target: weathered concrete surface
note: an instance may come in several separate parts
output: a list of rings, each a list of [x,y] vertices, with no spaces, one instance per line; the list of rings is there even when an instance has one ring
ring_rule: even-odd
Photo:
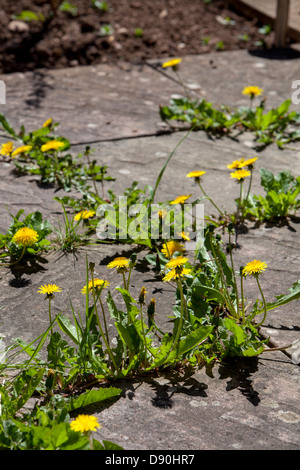
[[[281,352],[263,353],[259,360],[239,361],[225,365],[216,365],[211,372],[203,369],[190,377],[152,377],[140,382],[124,382],[119,384],[124,390],[124,395],[109,408],[91,408],[103,426],[98,434],[101,438],[113,440],[128,449],[281,449],[300,449],[299,367]],[[111,126],[113,133],[109,134],[101,128],[82,136],[78,111],[81,106],[81,118],[85,123],[91,112],[90,105],[82,106],[80,98],[74,103],[70,88],[62,105],[62,89],[55,73],[51,72],[55,85],[51,98],[43,99],[40,108],[26,107],[21,96],[15,97],[14,105],[8,103],[8,115],[14,124],[39,122],[51,116],[53,110],[59,110],[60,118],[65,119],[67,106],[72,106],[72,113],[64,123],[64,134],[74,142],[115,138],[120,140],[93,143],[94,155],[98,162],[107,165],[109,174],[117,178],[115,182],[105,183],[105,189],[112,188],[116,195],[120,194],[136,180],[141,188],[148,184],[153,185],[167,157],[185,134],[154,135],[159,127],[157,112],[147,113],[147,103],[141,110],[138,136],[146,132],[148,136],[129,140],[121,137],[132,137],[126,126],[122,129]],[[257,155],[250,135],[245,135],[237,142],[229,139],[209,140],[203,132],[190,134],[177,149],[167,168],[157,192],[156,202],[170,200],[181,194],[192,194],[191,201],[200,195],[198,188],[185,176],[189,171],[200,169],[207,172],[203,179],[203,186],[218,205],[229,212],[235,209],[234,198],[238,196],[238,187],[225,166],[233,160],[243,157],[259,156],[256,166],[252,193],[259,194],[260,190],[258,169],[264,167],[274,172],[289,168],[295,176],[300,174],[299,151],[288,149],[280,151],[273,145]],[[80,249],[78,253],[66,256],[60,252],[49,252],[31,266],[0,269],[1,330],[9,341],[17,336],[29,341],[37,337],[48,324],[48,311],[41,295],[36,292],[41,284],[55,283],[63,289],[53,300],[53,312],[63,311],[70,316],[69,294],[76,311],[83,312],[84,300],[80,290],[85,283],[86,249]],[[268,268],[260,279],[268,302],[277,295],[284,294],[299,278],[299,223],[295,220],[280,227],[269,227],[263,224],[259,229],[248,223],[248,232],[238,237],[240,248],[233,254],[237,267],[257,257],[268,263]],[[55,225],[61,217],[59,204],[52,197],[64,193],[40,188],[33,177],[16,177],[11,173],[12,165],[0,162],[1,233],[6,230],[10,221],[5,205],[15,214],[21,207],[28,213],[38,209]],[[245,98],[240,96],[240,79],[243,69],[239,65],[238,54],[224,56],[218,54],[189,59],[191,78],[202,76],[201,83],[210,100],[214,89],[216,102],[233,101],[235,95],[240,104]],[[160,283],[143,260],[147,250],[142,249],[138,254],[138,264],[132,276],[130,288],[133,295],[137,296],[142,286],[146,287],[149,298],[155,296],[157,303],[157,321],[161,326],[168,327],[167,315],[171,314],[174,292],[171,286]],[[283,308],[269,312],[264,331],[276,344],[285,345],[299,337],[299,300]],[[89,261],[95,262],[97,276],[110,280],[112,289],[123,281],[119,276],[106,268],[107,263],[117,255],[129,255],[136,247],[129,246],[101,245],[90,247],[87,251]],[[162,77],[157,71],[145,68],[140,73],[134,68],[135,80],[122,80],[127,72],[114,70],[114,79],[123,103],[130,103],[134,96],[133,84],[145,77]],[[283,68],[274,60],[274,71],[269,80],[254,83],[269,90],[278,90],[277,98],[271,94],[270,104],[287,99],[288,83],[282,80]],[[157,102],[163,102],[174,91],[178,92],[179,88],[170,78],[167,82],[153,81]],[[126,106],[111,108],[111,122],[124,122],[128,119],[134,119]],[[82,83],[86,80],[88,69],[74,69],[66,71],[69,87],[83,74]],[[255,283],[246,279],[246,296],[253,302],[259,295]],[[219,63],[219,73],[210,70],[203,74],[203,64],[210,59]],[[90,98],[100,91],[95,78],[83,93]],[[250,67],[246,69],[249,83],[253,83],[262,67]],[[238,71],[228,81],[224,73],[228,60]],[[11,89],[17,89],[18,75],[7,76]],[[240,63],[258,59],[240,53]],[[205,214],[215,212],[209,202],[205,201]],[[290,71],[290,79],[296,76],[296,61],[290,61],[295,72]],[[105,91],[112,77],[109,73],[102,85]],[[22,80],[30,87],[30,76],[26,74]],[[82,145],[75,145],[72,150],[76,153],[82,150]],[[104,92],[103,98],[108,104],[110,99]],[[136,93],[144,94],[142,86]],[[84,97],[83,103],[91,103]]]

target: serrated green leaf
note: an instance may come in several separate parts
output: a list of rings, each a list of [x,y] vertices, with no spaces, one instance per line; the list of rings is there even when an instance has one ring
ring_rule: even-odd
[[[199,279],[196,279],[193,285],[193,297],[206,297],[207,299],[214,300],[218,300],[221,305],[226,304],[227,301],[224,295],[218,290],[214,288],[203,285],[200,283]]]
[[[27,402],[34,392],[35,392],[43,377],[45,372],[45,368],[43,368],[39,370],[29,378],[29,376],[27,379],[25,384],[24,382],[24,387],[23,387],[21,396],[15,401],[15,409],[16,411],[22,408]]]
[[[235,343],[239,346],[244,343],[247,337],[247,336],[245,332],[234,320],[229,318],[225,318],[224,322],[227,329],[233,333],[235,338]]]
[[[292,288],[289,289],[289,294],[283,295],[275,296],[277,300],[274,302],[270,302],[266,304],[267,308],[268,311],[282,306],[292,301],[300,299],[300,279],[293,284]],[[257,315],[264,312],[263,308],[256,313]]]
[[[204,341],[214,330],[214,326],[202,326],[187,335],[184,339],[182,339],[179,343],[177,348],[175,349],[168,355],[167,360],[168,363],[180,358],[186,353],[195,347],[200,343]]]
[[[128,325],[124,326],[123,326],[121,322],[115,322],[115,326],[122,341],[128,347],[129,351],[130,354],[134,352],[135,349],[133,340],[131,335],[130,334]]]
[[[69,318],[62,314],[56,319],[56,320],[60,328],[71,338],[74,343],[78,345],[82,339],[82,335],[80,329],[73,325]]]

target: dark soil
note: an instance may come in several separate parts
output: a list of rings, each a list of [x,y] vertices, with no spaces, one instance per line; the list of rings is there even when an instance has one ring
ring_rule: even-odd
[[[199,54],[218,50],[249,49],[258,49],[257,41],[264,41],[267,37],[258,31],[259,24],[256,19],[250,20],[241,16],[229,7],[226,1],[212,0],[207,3],[203,0],[107,0],[108,11],[104,11],[92,6],[92,0],[70,0],[69,3],[77,8],[76,15],[58,9],[53,16],[51,8],[51,0],[22,0],[15,2],[8,0],[1,0],[0,21],[0,73],[31,70],[42,67],[55,68],[102,63],[112,63],[122,59],[133,63],[140,63],[153,58],[180,57],[189,54]],[[25,10],[44,15],[45,21],[24,21],[15,23],[15,16]],[[230,18],[235,24],[222,24],[222,19]],[[61,0],[52,0],[60,4]]]

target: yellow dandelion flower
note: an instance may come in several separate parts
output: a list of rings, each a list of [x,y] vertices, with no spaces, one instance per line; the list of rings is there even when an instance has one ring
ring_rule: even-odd
[[[163,247],[161,251],[167,259],[168,258],[172,258],[175,252],[183,253],[184,249],[184,246],[180,242],[172,240],[163,244]]]
[[[207,173],[205,172],[207,171],[193,171],[189,173],[185,176],[187,177],[196,179],[195,180],[195,181],[199,181],[201,176],[202,176]]]
[[[74,216],[74,220],[78,221],[82,219],[86,219],[90,218],[94,216],[96,212],[94,211],[88,210],[85,210],[81,211]]]
[[[186,241],[190,241],[189,233],[187,233],[183,231],[184,232],[178,232],[178,234],[182,239]]]
[[[44,152],[54,150],[58,150],[65,146],[65,145],[63,142],[55,140],[53,140],[46,143],[41,146],[41,151]]]
[[[172,59],[163,63],[162,66],[164,68],[172,67],[173,68],[177,68],[179,64],[180,62],[181,64],[182,59],[180,58],[176,58],[178,59]]]
[[[33,245],[37,242],[38,238],[38,233],[34,230],[28,227],[22,227],[15,233],[12,239],[12,243],[13,242],[24,247]]]
[[[241,169],[240,169],[231,174],[231,177],[234,178],[238,179],[239,181],[251,175],[251,172],[247,170]]]
[[[180,256],[177,257],[172,259],[166,264],[166,268],[169,269],[174,269],[178,267],[181,267],[189,261],[190,260],[186,257]]]
[[[78,415],[72,422],[71,420],[70,426],[73,431],[84,433],[92,431],[94,431],[97,429],[102,427],[98,422],[97,418],[95,416],[89,415]]]
[[[258,157],[254,157],[246,160],[243,158],[239,159],[241,160],[236,160],[231,163],[232,164],[227,165],[227,168],[232,169],[241,169],[247,166],[252,166],[254,162],[258,159]]]
[[[8,142],[4,144],[3,143],[1,149],[0,154],[6,156],[10,156],[13,151],[13,144],[12,142]]]
[[[12,157],[14,157],[20,154],[29,152],[32,148],[32,146],[30,145],[23,145],[25,146],[21,146],[15,149],[12,154]]]
[[[258,158],[259,157],[255,157],[248,159],[244,161],[243,166],[244,167],[246,166],[251,167],[253,164]]]
[[[239,159],[241,160],[234,160],[231,164],[227,165],[227,168],[232,169],[239,169],[243,167],[244,165],[244,160],[245,162],[244,158]]]
[[[48,296],[52,296],[55,292],[61,292],[61,288],[54,284],[48,284],[40,286],[40,290],[37,291],[38,293],[45,294]]]
[[[51,126],[51,125],[53,121],[53,119],[51,118],[47,120],[43,123],[42,128],[43,126],[43,128]]]
[[[129,267],[130,261],[131,260],[125,257],[117,257],[111,262],[107,265],[107,268],[112,268],[123,269],[125,270]]]
[[[263,89],[262,89],[257,86],[247,86],[243,89],[242,94],[247,95],[248,95],[252,98],[254,98],[256,96],[260,96],[263,91]]]
[[[89,281],[88,286],[89,293],[93,291],[93,287],[96,290],[102,288],[107,288],[110,284],[108,281],[96,278],[93,280]],[[87,286],[84,286],[81,290],[82,294],[86,294],[87,288]]]
[[[267,267],[267,265],[265,262],[258,260],[254,260],[246,264],[242,271],[242,274],[246,276],[248,275],[253,276],[257,276],[263,272]]]
[[[177,280],[180,277],[178,276],[183,277],[190,275],[190,274],[192,270],[187,268],[182,268],[182,269],[180,272],[180,273],[175,270],[177,269],[173,269],[166,274],[163,278],[162,280],[165,282],[167,282],[173,279]]]
[[[188,199],[192,196],[190,195],[182,195],[180,196],[179,196],[174,200],[170,203],[171,205],[182,204]]]

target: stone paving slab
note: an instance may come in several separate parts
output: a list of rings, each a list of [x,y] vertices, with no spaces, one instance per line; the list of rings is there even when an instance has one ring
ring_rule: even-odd
[[[176,450],[225,450],[298,450],[300,445],[299,425],[300,421],[299,406],[299,368],[288,361],[281,354],[275,353],[266,353],[258,359],[230,364],[218,365],[211,371],[203,369],[189,377],[184,377],[179,375],[152,377],[142,381],[116,383],[123,391],[122,397],[109,408],[91,407],[91,411],[96,415],[103,426],[96,434],[102,439],[110,439],[127,449],[130,456],[130,450]]]
[[[60,124],[58,132],[68,137],[73,144],[95,141],[154,134],[163,129],[158,114],[159,100],[168,100],[171,92],[178,90],[178,86],[163,75],[159,75],[149,67],[124,65],[120,62],[119,66],[112,66],[106,65],[86,67],[77,67],[52,71],[40,69],[34,72],[18,73],[2,75],[0,79],[4,81],[6,86],[6,104],[1,106],[0,110],[18,130],[25,121],[27,130],[34,130],[40,127],[46,119],[51,117]]]
[[[278,106],[284,101],[292,98],[292,93],[296,90],[291,88],[293,81],[298,80],[300,72],[300,53],[298,48],[291,48],[287,51],[229,51],[225,51],[221,53],[205,54],[196,57],[190,56],[183,57],[179,67],[180,76],[185,84],[191,89],[192,96],[205,98],[216,106],[227,105],[232,108],[249,105],[249,98],[241,93],[244,87],[250,85],[256,85],[264,90],[262,95],[266,100],[266,109]],[[175,80],[176,78],[171,68],[164,69],[164,74]],[[151,66],[159,68],[156,61],[150,61]],[[290,109],[299,110],[299,105],[292,105]],[[181,93],[184,91],[181,86]]]
[[[158,115],[159,104],[168,105],[171,95],[182,94],[183,90],[171,69],[161,69],[162,60],[158,58],[147,65],[136,66],[121,63],[117,66],[103,65],[87,67],[77,67],[52,71],[41,69],[34,72],[19,73],[0,75],[6,86],[6,105],[0,105],[0,112],[4,114],[16,129],[26,123],[26,130],[34,130],[50,117],[61,124],[57,131],[68,138],[74,144],[159,134],[167,130]],[[268,99],[266,107],[275,106],[292,97],[292,81],[299,79],[299,65],[300,51],[292,49],[288,59],[285,54],[278,60],[270,52],[252,53],[245,51],[235,51],[184,57],[180,68],[180,74],[196,97],[203,97],[215,105],[227,104],[233,107],[248,104],[247,98],[241,94],[243,87],[254,83],[264,89],[264,94]]]
[[[268,352],[251,361],[238,361],[225,365],[218,365],[211,371],[203,369],[190,377],[150,377],[139,382],[123,382],[119,384],[124,390],[123,396],[107,409],[93,407],[90,411],[98,416],[103,426],[99,432],[100,437],[113,440],[128,449],[281,449],[300,449],[299,367],[281,352]],[[45,255],[23,271],[16,267],[12,270],[0,268],[0,325],[8,340],[19,336],[27,342],[43,332],[48,322],[48,310],[36,292],[41,284],[53,282],[64,288],[52,304],[57,313],[68,305],[69,294],[76,310],[83,308],[84,300],[80,290],[85,283],[86,250],[81,249],[75,256],[54,252]],[[231,180],[226,165],[236,158],[258,155],[253,148],[250,135],[244,135],[239,142],[228,139],[209,140],[203,132],[191,133],[177,149],[165,173],[157,194],[157,201],[170,200],[180,194],[199,195],[196,187],[185,176],[187,172],[198,168],[207,172],[203,181],[204,187],[219,205],[230,211],[234,209],[234,198],[238,196],[238,188]],[[147,114],[146,104],[141,115],[149,122],[141,122],[139,138],[128,138],[128,127],[117,137],[117,129],[112,142],[102,129],[85,137],[92,140],[108,140],[92,144],[97,162],[108,165],[108,172],[118,179],[105,185],[119,195],[136,179],[142,188],[148,184],[154,185],[158,174],[170,153],[185,134],[156,135],[157,113]],[[299,224],[295,221],[286,226],[269,228],[265,224],[256,229],[249,223],[249,231],[239,237],[240,249],[235,252],[236,265],[258,257],[268,262],[268,268],[262,277],[262,284],[268,301],[274,300],[275,295],[285,294],[295,281],[299,280]],[[53,223],[58,221],[57,204],[52,197],[57,194],[51,189],[40,189],[32,177],[15,178],[11,171],[12,166],[0,162],[1,230],[6,230],[9,218],[3,206],[7,205],[15,212],[24,207],[27,213],[38,209]],[[156,296],[158,311],[158,324],[167,327],[167,315],[171,312],[174,293],[170,286],[162,286],[143,261],[146,251],[141,249],[138,253],[138,265],[131,279],[131,291],[136,296],[144,284],[151,297]],[[264,332],[277,344],[281,345],[299,338],[299,300],[283,308],[269,312]],[[289,169],[296,175],[300,174],[299,152],[288,149],[280,151],[273,145],[260,153],[255,172],[253,194],[260,191],[258,169],[264,166],[274,172]],[[135,247],[120,245],[101,245],[87,249],[88,259],[95,262],[97,275],[107,278],[113,287],[120,284],[120,279],[105,267],[116,255],[128,255]],[[65,117],[61,91],[57,103],[55,96],[57,92],[54,88],[51,100],[44,100],[36,115],[32,116],[32,108],[24,110],[22,98],[16,99],[13,106],[8,103],[8,111],[14,123],[35,124],[31,119],[45,120],[54,109],[60,109],[61,117]],[[240,80],[242,69],[232,80],[225,80],[226,58],[216,53],[204,60],[220,61],[218,73],[211,73],[211,84],[205,74],[205,88],[209,96],[216,90],[216,101],[234,96],[233,80]],[[71,90],[65,105],[73,102],[74,108],[64,129],[66,137],[76,144],[73,148],[74,153],[81,151],[78,114],[79,104],[71,101]],[[278,101],[287,96],[287,83],[282,81],[282,68],[277,65],[270,89],[278,90]],[[158,102],[163,102],[173,91],[173,80],[167,78],[155,91]],[[191,80],[196,80],[203,68],[204,57],[200,56],[197,75],[195,75],[197,58],[190,58]],[[124,71],[119,71],[118,94],[129,100]],[[255,300],[258,295],[255,285],[247,280],[248,299]],[[151,71],[151,77],[163,75],[149,68],[136,72],[135,81]],[[131,111],[124,106],[119,109],[119,118],[125,122]],[[256,72],[264,67],[248,67],[248,80],[256,78]],[[67,70],[69,87],[80,70]],[[240,62],[257,59],[241,53]],[[83,120],[90,115],[87,105],[80,116]],[[213,207],[205,201],[205,213],[213,213]],[[19,80],[18,75],[10,75],[11,85]],[[231,64],[238,63],[238,54],[233,54]],[[30,77],[25,74],[25,83],[30,84]],[[147,126],[148,136],[141,136]],[[290,70],[290,79],[297,73]],[[81,71],[85,79],[88,70]],[[90,83],[89,97],[93,95]],[[68,308],[65,313],[72,314]]]

